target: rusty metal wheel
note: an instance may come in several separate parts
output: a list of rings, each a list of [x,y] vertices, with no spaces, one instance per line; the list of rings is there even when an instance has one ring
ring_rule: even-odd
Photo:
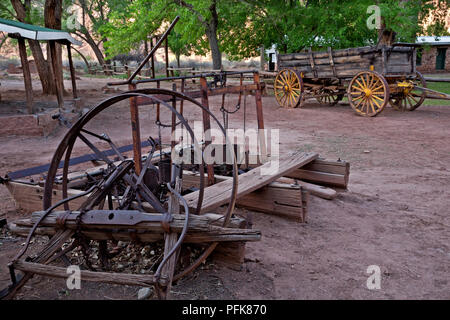
[[[130,91],[103,101],[79,119],[68,131],[57,148],[51,162],[48,172],[44,189],[43,206],[45,211],[56,201],[52,201],[54,193],[55,180],[57,173],[61,180],[63,198],[68,198],[69,172],[69,160],[75,146],[83,143],[93,150],[106,163],[118,159],[109,159],[109,155],[100,150],[101,146],[105,147],[109,145],[117,152],[113,155],[124,160],[125,157],[120,154],[114,144],[108,143],[109,137],[102,132],[92,132],[98,130],[97,124],[102,123],[103,119],[108,118],[108,108],[119,108],[118,103],[130,99],[148,99],[166,108],[169,119],[173,114],[186,129],[195,145],[197,141],[187,119],[182,115],[170,104],[164,101],[184,101],[185,108],[191,106],[209,114],[210,118],[215,122],[226,139],[225,131],[219,120],[206,108],[197,101],[179,92],[163,89],[152,89]],[[191,272],[206,259],[218,244],[214,242],[208,245],[198,254],[197,259],[174,275],[174,281]],[[233,169],[233,185],[228,207],[221,220],[223,228],[228,225],[235,205],[237,189],[237,168],[236,159],[234,156]],[[200,189],[196,213],[200,212],[202,204],[204,191],[204,170],[205,162],[202,155],[202,162],[199,166],[200,176]],[[145,119],[141,116],[141,127],[156,125],[154,119],[149,122],[151,114],[150,105],[139,107],[139,112],[145,115]],[[167,207],[162,203],[158,203],[161,199],[153,198],[154,203],[150,203],[157,212],[162,208]],[[74,205],[69,202],[64,205],[66,210],[79,210],[83,205]],[[96,206],[103,207],[104,203],[108,204],[113,201],[105,196],[103,201],[96,202]],[[227,143],[228,153],[235,155],[231,142]],[[135,202],[140,203],[147,201],[133,194]],[[131,169],[127,167],[128,173],[132,176],[135,169],[131,165]],[[130,128],[127,133],[131,133],[135,124],[129,121]],[[95,143],[88,140],[96,138]],[[58,174],[62,164],[62,173]]]
[[[390,92],[388,84],[384,77],[380,74],[374,71],[363,71],[354,76],[349,85],[347,91],[347,95],[350,105],[359,115],[372,117],[377,115],[382,111],[389,101],[389,96]]]
[[[423,103],[426,98],[426,92],[423,92],[414,88],[415,85],[425,88],[427,87],[426,81],[420,72],[416,72],[416,77],[409,81],[412,86],[407,86],[402,89],[402,91],[390,99],[390,105],[395,109],[401,111],[413,111],[423,104]]]
[[[302,77],[296,71],[289,69],[283,69],[277,74],[274,85],[274,90],[275,96],[280,106],[286,108],[294,108],[298,107],[302,100],[303,91],[304,89]]]

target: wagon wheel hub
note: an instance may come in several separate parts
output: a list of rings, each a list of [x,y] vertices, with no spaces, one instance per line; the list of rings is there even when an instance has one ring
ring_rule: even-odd
[[[284,93],[289,93],[291,91],[289,85],[285,84],[283,88],[283,90],[286,92]]]
[[[368,88],[364,89],[365,96],[367,97],[371,97],[372,95],[372,90]]]

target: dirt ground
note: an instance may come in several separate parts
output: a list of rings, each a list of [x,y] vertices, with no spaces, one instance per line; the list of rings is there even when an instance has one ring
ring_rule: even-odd
[[[262,241],[246,244],[246,261],[239,271],[208,262],[185,279],[178,282],[172,289],[173,298],[178,299],[450,299],[450,110],[449,106],[424,106],[413,112],[400,112],[387,108],[376,118],[364,118],[356,115],[348,104],[342,103],[333,107],[320,105],[311,100],[301,109],[290,110],[279,108],[273,96],[265,96],[263,100],[265,126],[280,130],[280,152],[300,150],[318,152],[323,158],[347,160],[351,163],[349,188],[332,201],[310,196],[308,224],[298,224],[280,217],[257,213],[253,214],[253,227],[262,231]],[[17,299],[136,299],[139,288],[82,282],[82,290],[67,291],[64,280],[35,277],[17,294]],[[0,137],[0,174],[49,162],[66,129],[62,129],[50,137]],[[123,135],[127,131],[126,104],[122,104],[92,123],[92,127],[104,126],[119,145],[131,142]],[[21,247],[24,238],[0,237],[0,289],[9,283],[7,264]],[[0,218],[6,218],[10,221],[23,216],[15,211],[13,201],[5,187],[0,185]],[[108,96],[99,90],[104,84],[89,83],[82,88],[87,107]],[[369,276],[366,272],[369,265],[378,265],[381,269],[381,290],[369,290],[365,284]],[[256,126],[255,105],[253,97],[247,97],[247,128]],[[242,128],[242,110],[231,117],[229,126]],[[218,114],[220,97],[211,99],[212,110]],[[153,128],[144,127],[143,134],[157,134]],[[75,150],[75,155],[86,153],[87,149],[80,147]],[[2,80],[1,93],[5,98],[7,85]],[[230,108],[236,103],[237,97],[233,95],[228,103]],[[142,111],[141,116],[149,116],[151,111]],[[246,213],[241,208],[236,213]]]

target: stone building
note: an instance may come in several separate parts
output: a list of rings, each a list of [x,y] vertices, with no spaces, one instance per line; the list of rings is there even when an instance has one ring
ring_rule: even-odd
[[[450,72],[450,36],[435,37],[431,36],[425,36],[417,38],[417,43],[423,44],[425,45],[417,50],[417,60],[416,62],[417,70],[422,73],[446,73]]]

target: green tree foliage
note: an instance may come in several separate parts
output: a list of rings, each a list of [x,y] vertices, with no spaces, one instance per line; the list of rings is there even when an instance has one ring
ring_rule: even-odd
[[[276,43],[278,49],[285,52],[295,52],[308,47],[317,47],[330,46],[334,48],[343,48],[363,46],[377,43],[379,30],[368,28],[367,21],[371,14],[368,10],[369,6],[375,5],[379,7],[382,19],[382,28],[397,32],[397,41],[405,41],[414,42],[417,35],[423,32],[420,23],[434,7],[429,1],[417,0],[402,1],[396,0],[343,0],[329,1],[317,0],[301,1],[249,0],[244,2],[254,9],[251,17],[255,30],[250,32],[257,36],[266,47]],[[250,38],[250,34],[245,37]]]

